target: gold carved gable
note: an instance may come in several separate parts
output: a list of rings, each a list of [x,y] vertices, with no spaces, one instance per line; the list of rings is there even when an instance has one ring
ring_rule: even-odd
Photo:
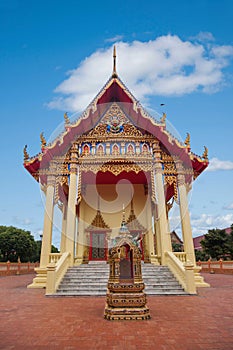
[[[139,137],[143,137],[142,132],[135,127],[117,103],[113,102],[109,108],[105,113],[96,127],[89,132],[86,136],[93,138],[93,137],[97,138],[101,137],[108,138],[117,137],[122,138],[129,136]]]

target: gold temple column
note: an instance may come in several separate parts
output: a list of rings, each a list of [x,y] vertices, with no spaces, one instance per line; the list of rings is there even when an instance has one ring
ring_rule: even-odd
[[[196,266],[196,262],[194,250],[194,246],[193,242],[191,225],[188,204],[188,200],[186,187],[184,170],[181,162],[177,161],[179,162],[176,162],[177,174],[178,172],[177,179],[178,183],[179,199],[179,203],[180,213],[182,232],[182,236],[184,244],[184,251],[186,252],[187,260],[188,260],[193,263],[194,266]]]
[[[46,199],[44,216],[44,220],[43,233],[41,250],[40,263],[40,268],[46,268],[49,262],[49,254],[51,253],[52,235],[53,225],[54,203],[55,180],[55,176],[51,175],[49,175],[47,179]]]
[[[66,234],[67,218],[67,204],[65,203],[63,203],[62,210],[63,215],[62,216],[62,224],[61,237],[60,248],[60,252],[63,253],[66,251]]]
[[[45,205],[44,216],[44,221],[42,241],[41,249],[40,262],[40,266],[37,268],[35,268],[36,276],[33,281],[27,288],[45,288],[47,279],[47,266],[49,263],[49,254],[51,253],[52,235],[53,225],[54,203],[55,181],[55,176],[50,174],[47,178],[46,199]]]
[[[159,228],[158,233],[160,237],[161,257],[161,264],[165,264],[165,251],[172,251],[170,232],[168,230],[168,226],[166,208],[164,189],[163,176],[162,174],[163,172],[161,160],[161,151],[159,146],[159,142],[155,142],[157,143],[153,143],[154,167],[154,172],[156,192],[157,203],[158,217],[158,224]]]
[[[152,211],[150,198],[148,197],[146,209],[147,217],[147,224],[148,234],[147,232],[148,237],[147,241],[148,247],[149,259],[151,263],[157,263],[157,261],[155,257],[154,240],[154,238],[152,226]]]
[[[85,236],[84,213],[84,202],[81,201],[79,205],[79,219],[78,234],[77,245],[77,249],[75,261],[75,265],[76,263],[77,265],[83,263],[84,249],[86,242]]]
[[[68,200],[67,215],[66,238],[66,252],[70,252],[70,261],[73,266],[74,258],[75,241],[76,227],[76,205],[77,197],[78,175],[78,151],[76,148],[72,148],[71,151],[70,172],[69,187]]]
[[[156,205],[154,213],[154,228],[156,240],[156,256],[157,254],[159,261],[161,257],[161,235],[159,230],[160,230],[159,220],[157,212],[157,205]]]

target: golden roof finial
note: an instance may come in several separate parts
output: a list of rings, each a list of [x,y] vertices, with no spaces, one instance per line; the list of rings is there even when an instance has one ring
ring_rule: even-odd
[[[113,51],[113,70],[112,77],[117,77],[116,68],[116,47],[114,44]]]
[[[205,145],[204,147],[204,151],[202,157],[203,159],[208,160],[208,149]]]
[[[45,137],[44,138],[44,134],[45,133],[41,132],[40,137],[41,143],[41,147],[45,147],[47,143]]]
[[[70,122],[67,112],[64,113],[64,117],[65,123],[66,125],[70,123]]]
[[[27,146],[26,144],[23,150],[24,154],[24,161],[27,161],[29,159],[29,155],[27,151]]]
[[[190,135],[188,132],[185,140],[184,143],[186,146],[190,146]]]

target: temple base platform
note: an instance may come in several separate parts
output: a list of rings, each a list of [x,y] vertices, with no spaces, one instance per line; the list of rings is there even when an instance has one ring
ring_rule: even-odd
[[[106,298],[106,305],[105,307],[104,318],[108,320],[146,320],[150,319],[150,314],[149,309],[146,304],[147,300],[146,295],[143,291],[144,287],[144,283],[124,284],[120,284],[108,283],[108,292]]]

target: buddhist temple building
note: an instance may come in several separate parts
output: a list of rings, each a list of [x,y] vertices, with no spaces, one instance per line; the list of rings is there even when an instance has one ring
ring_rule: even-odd
[[[36,269],[36,275],[30,287],[39,288],[45,287],[49,282],[49,269],[54,269],[58,280],[62,278],[69,266],[87,264],[91,261],[108,261],[108,253],[114,238],[118,234],[121,221],[123,204],[125,206],[126,224],[132,236],[139,241],[143,262],[150,264],[168,266],[186,290],[192,292],[198,286],[206,286],[199,273],[199,269],[196,265],[188,204],[188,194],[193,182],[208,166],[208,151],[206,147],[202,156],[198,156],[191,151],[189,133],[184,143],[169,133],[166,127],[166,117],[164,113],[158,121],[147,112],[120,79],[116,70],[116,55],[114,49],[113,62],[113,71],[108,81],[82,114],[76,120],[71,122],[67,114],[64,115],[64,131],[48,145],[42,132],[41,137],[41,152],[35,156],[30,157],[25,145],[24,152],[24,167],[40,185],[46,196],[40,267]],[[169,212],[173,202],[179,206],[182,231],[183,252],[173,252],[172,248],[169,221]],[[62,224],[60,228],[60,253],[51,253],[54,211],[54,206],[58,206],[62,214]]]

